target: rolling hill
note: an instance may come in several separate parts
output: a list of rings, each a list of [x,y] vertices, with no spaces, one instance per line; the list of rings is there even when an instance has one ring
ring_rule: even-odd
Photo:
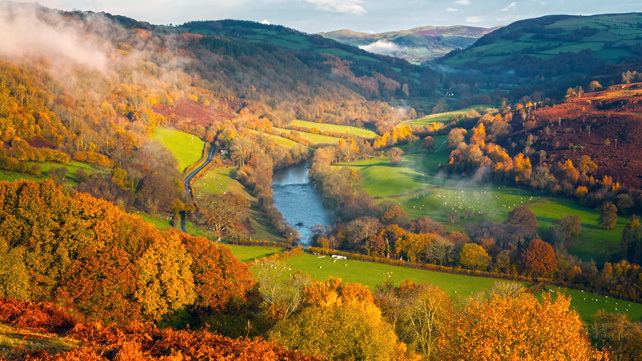
[[[619,80],[620,74],[626,70],[639,68],[642,60],[642,14],[636,13],[627,14],[609,14],[590,16],[555,15],[519,21],[484,36],[468,49],[453,51],[437,63],[467,73],[461,77],[473,77],[483,90],[500,89],[518,97],[540,91],[546,94],[559,96],[571,85],[583,84],[595,78],[607,83]]]
[[[487,28],[464,26],[447,26],[443,27],[431,26],[426,26],[408,30],[380,33],[364,33],[345,29],[319,34],[325,37],[378,54],[387,55],[407,60],[412,63],[419,64],[445,55],[453,50],[466,48],[474,43],[477,39],[493,30]]]

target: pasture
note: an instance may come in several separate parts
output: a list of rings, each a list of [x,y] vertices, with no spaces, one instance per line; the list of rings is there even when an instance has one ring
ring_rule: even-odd
[[[172,128],[156,127],[152,135],[152,138],[158,141],[166,148],[167,148],[176,159],[178,164],[179,170],[182,172],[189,166],[195,163],[201,158],[205,142],[198,137],[189,133]]]
[[[307,142],[313,146],[326,145],[330,145],[338,143],[342,139],[340,138],[306,132],[299,131],[275,127],[275,129],[283,134],[291,134],[295,139],[300,138]]]
[[[236,258],[243,262],[249,262],[261,258],[273,255],[278,253],[282,250],[276,247],[262,246],[250,246],[230,244],[222,244],[230,249]]]
[[[461,116],[465,116],[469,112],[485,112],[494,110],[491,107],[483,105],[477,105],[453,111],[432,114],[416,119],[407,121],[410,125],[419,127],[429,125],[435,123],[448,123],[456,117]]]
[[[280,146],[285,148],[290,149],[294,148],[298,146],[304,146],[290,139],[273,134],[266,133],[250,129],[248,129],[250,132],[259,136],[265,137],[267,138],[276,144]]]
[[[100,172],[105,172],[106,170],[90,164],[76,161],[71,161],[67,163],[45,162],[41,163],[37,162],[29,162],[29,164],[39,167],[42,173],[39,175],[27,174],[4,170],[0,170],[0,180],[10,181],[21,180],[32,180],[36,181],[48,178],[48,174],[51,170],[65,168],[67,172],[65,173],[64,184],[68,186],[76,186],[80,181],[78,178],[78,171],[83,170],[87,176],[88,175]]]
[[[299,128],[305,129],[313,133],[331,133],[342,134],[346,137],[355,137],[367,139],[373,139],[378,136],[374,131],[366,129],[351,126],[321,123],[299,120],[295,120],[289,123],[289,126]]]
[[[392,282],[397,285],[406,279],[419,283],[429,283],[441,288],[457,301],[463,301],[468,297],[487,291],[502,280],[484,277],[479,277],[424,270],[353,260],[334,260],[328,256],[323,257],[309,254],[303,254],[283,259],[294,270],[301,271],[310,275],[317,280],[324,280],[330,277],[337,277],[348,282],[356,282],[366,285],[372,289],[377,285],[387,282]],[[611,312],[625,312],[634,320],[642,321],[642,304],[634,303],[599,295],[585,291],[562,288],[560,291],[571,296],[572,300],[571,304],[586,322],[590,322],[596,311],[602,309]]]
[[[468,224],[486,220],[499,222],[504,221],[513,208],[523,205],[528,206],[537,216],[541,235],[545,236],[555,221],[567,215],[579,216],[582,221],[582,233],[570,248],[570,252],[585,260],[606,261],[612,253],[617,251],[622,230],[627,222],[626,218],[621,217],[616,228],[608,231],[597,225],[599,214],[598,210],[581,206],[575,200],[554,197],[535,191],[509,186],[473,182],[473,180],[448,177],[438,171],[440,165],[446,163],[448,158],[448,150],[445,146],[445,136],[435,137],[435,150],[431,152],[426,151],[415,145],[405,146],[406,153],[401,164],[394,164],[386,158],[376,158],[348,163],[340,163],[335,166],[349,167],[358,170],[362,177],[363,190],[381,202],[392,201],[400,204],[412,218],[428,217],[445,224],[452,230],[461,230]]]

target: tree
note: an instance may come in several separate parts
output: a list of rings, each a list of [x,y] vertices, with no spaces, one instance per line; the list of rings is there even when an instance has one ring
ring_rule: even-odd
[[[408,217],[404,209],[397,203],[393,203],[386,209],[382,216],[382,221],[386,224],[396,224],[403,225],[408,222]]]
[[[245,223],[248,217],[249,201],[241,196],[233,193],[227,193],[222,195],[218,194],[212,194],[208,195],[200,202],[201,206],[201,216],[199,221],[203,223],[206,227],[214,233],[219,241],[224,237],[239,238],[248,233]]]
[[[234,257],[229,248],[201,237],[194,237],[183,233],[179,233],[183,245],[192,258],[191,271],[194,278],[196,296],[195,305],[210,310],[221,311],[234,302],[242,302],[247,300],[248,294],[255,284],[247,265]]]
[[[179,309],[194,302],[196,298],[193,275],[191,271],[192,258],[183,245],[179,236],[174,233],[165,238],[157,239],[145,252],[137,262],[140,272],[138,278],[138,286],[135,296],[142,305],[143,313],[152,320],[159,320],[166,314]]]
[[[642,226],[639,216],[633,215],[623,231],[620,248],[622,256],[629,261],[638,264],[642,263]]]
[[[564,249],[581,234],[582,230],[582,224],[580,216],[565,216],[557,221],[555,221],[551,228],[551,232],[553,240],[557,247]]]
[[[277,324],[269,333],[269,338],[285,346],[303,351],[309,355],[332,360],[382,360],[405,359],[406,351],[403,344],[398,342],[393,327],[384,320],[369,290],[364,286],[356,284],[342,284],[338,279],[331,279],[325,282],[314,282],[304,290],[306,295],[305,305],[300,312]]]
[[[448,146],[450,149],[454,149],[458,148],[460,144],[465,142],[465,138],[467,134],[467,133],[466,129],[460,128],[454,128],[449,132],[448,139]]]
[[[454,317],[447,332],[438,341],[438,359],[449,360],[538,360],[545,361],[568,360],[603,360],[605,355],[592,348],[582,321],[576,311],[570,309],[570,299],[562,295],[544,294],[541,302],[533,295],[523,292],[517,295],[492,295],[488,300],[472,299],[466,307]]]
[[[618,219],[617,214],[618,211],[616,206],[611,202],[606,202],[602,205],[599,220],[599,224],[603,227],[607,229],[613,229],[617,224]]]
[[[602,350],[609,352],[610,360],[619,361],[637,360],[642,354],[642,325],[631,321],[625,313],[608,313],[603,310],[598,310],[594,316],[590,329],[590,335],[591,339],[596,346]]]
[[[402,158],[404,154],[403,150],[397,147],[392,147],[387,153],[388,158],[390,159],[392,163],[399,164],[402,162]]]
[[[459,259],[459,263],[462,267],[470,269],[481,270],[486,270],[489,264],[490,264],[491,258],[483,247],[477,244],[473,243],[466,243],[462,248],[460,252]]]
[[[537,234],[537,230],[539,226],[537,218],[535,214],[526,206],[520,206],[513,209],[509,214],[506,222],[510,224],[523,227],[529,235],[534,236]]]
[[[595,91],[600,90],[603,88],[602,84],[598,81],[596,80],[594,80],[590,82],[588,87],[590,91]]]
[[[29,288],[29,277],[28,270],[23,261],[24,250],[22,247],[10,248],[9,243],[0,236],[0,298],[28,299],[30,295]]]
[[[310,277],[302,273],[296,273],[290,274],[290,269],[286,264],[276,261],[269,261],[258,264],[255,269],[255,274],[259,288],[258,289],[262,297],[267,314],[271,319],[279,321],[286,319],[293,313],[300,308],[304,300],[304,290],[311,282]]]
[[[423,285],[403,284],[400,289],[401,306],[400,313],[396,326],[397,331],[403,341],[407,343],[415,351],[423,355],[426,360],[431,360],[436,346],[436,342],[439,337],[446,332],[449,325],[449,320],[453,313],[452,304],[449,296],[442,290],[436,287],[429,285]]]
[[[549,277],[557,268],[557,261],[555,253],[551,245],[544,241],[537,239],[531,242],[526,250],[522,254],[523,264],[527,273],[539,277]]]

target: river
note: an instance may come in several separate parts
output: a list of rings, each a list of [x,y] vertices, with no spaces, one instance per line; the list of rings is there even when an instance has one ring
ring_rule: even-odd
[[[286,168],[275,173],[273,179],[273,185],[274,205],[281,213],[289,225],[298,231],[302,244],[309,244],[313,235],[312,230],[317,225],[328,226],[332,224],[332,215],[325,209],[320,195],[311,182],[308,165],[304,163]]]

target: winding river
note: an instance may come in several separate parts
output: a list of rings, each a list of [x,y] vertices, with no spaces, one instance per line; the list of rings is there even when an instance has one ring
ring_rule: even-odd
[[[320,195],[311,182],[309,174],[309,169],[307,164],[301,164],[289,167],[274,174],[273,181],[273,191],[275,207],[281,212],[288,224],[298,231],[302,244],[309,244],[313,235],[312,231],[315,226],[319,225],[328,226],[332,224],[332,215],[325,209]]]

